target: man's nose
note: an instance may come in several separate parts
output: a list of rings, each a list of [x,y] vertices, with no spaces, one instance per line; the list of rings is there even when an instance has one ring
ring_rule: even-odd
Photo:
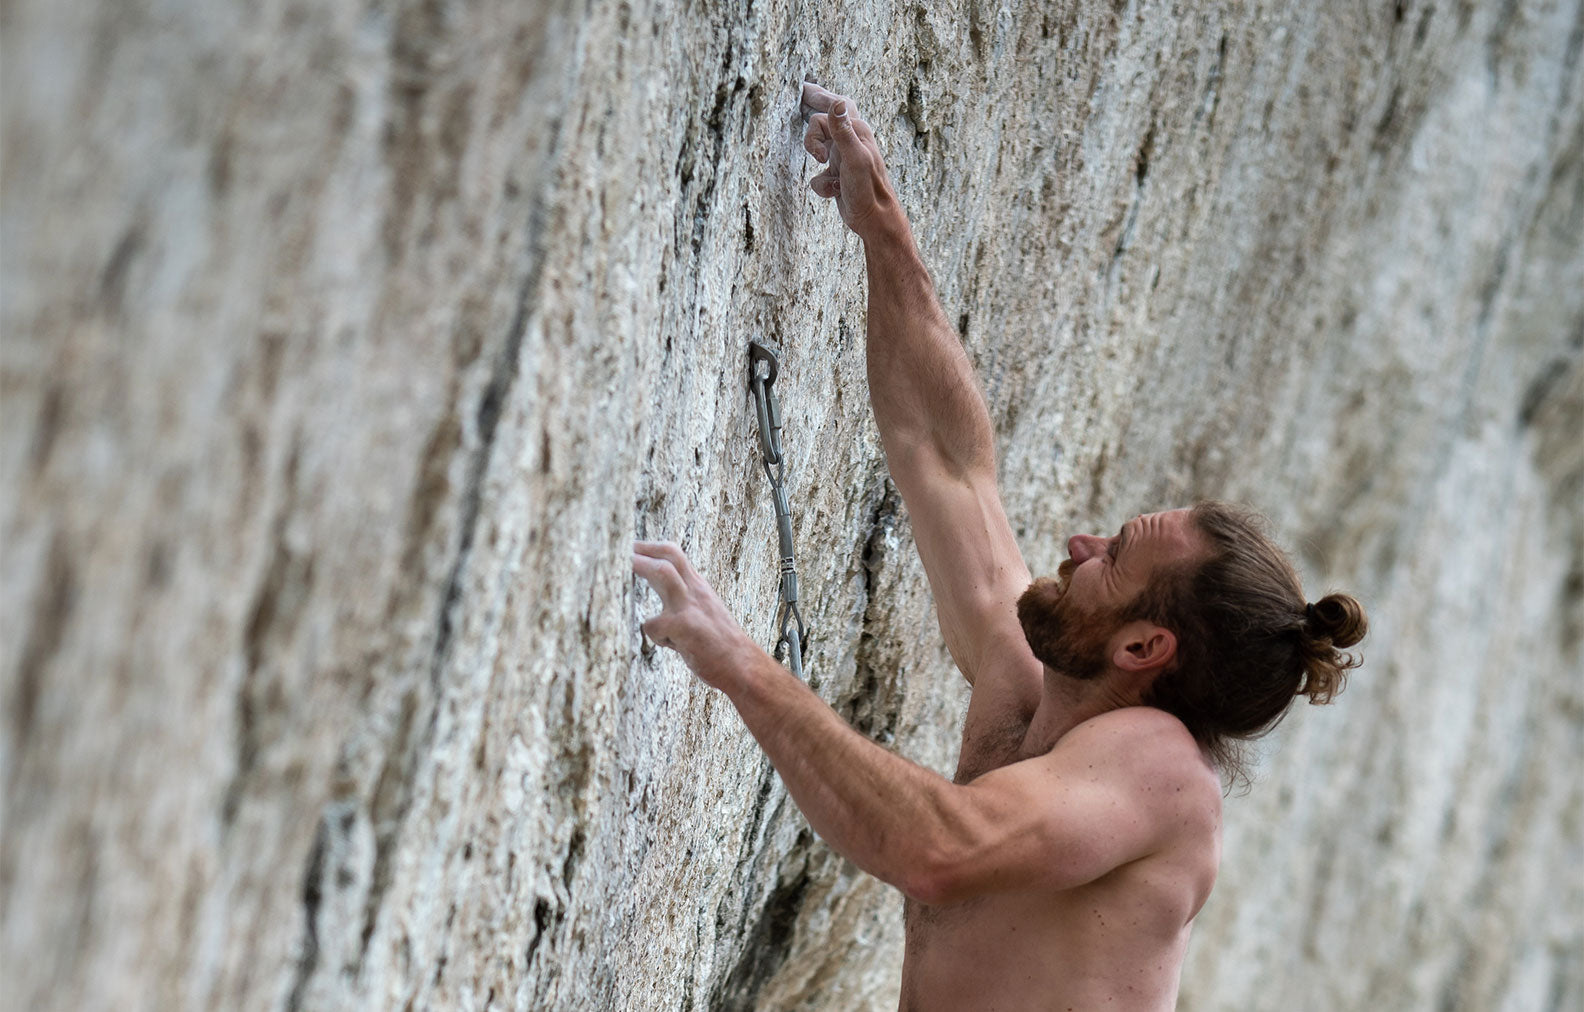
[[[1078,535],[1071,538],[1068,543],[1068,551],[1071,558],[1076,562],[1081,564],[1089,559],[1103,554],[1107,551],[1108,539],[1091,535]]]

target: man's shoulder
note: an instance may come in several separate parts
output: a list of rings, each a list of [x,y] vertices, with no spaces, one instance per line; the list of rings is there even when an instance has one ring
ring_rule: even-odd
[[[1072,728],[1059,740],[1054,750],[1084,755],[1087,767],[1099,775],[1156,785],[1166,784],[1198,794],[1207,790],[1220,797],[1220,779],[1207,755],[1180,719],[1160,709],[1141,705],[1122,707],[1093,717]]]
[[[1090,718],[1076,725],[1061,738],[1058,744],[1066,743],[1071,739],[1081,739],[1091,743],[1146,745],[1168,749],[1192,748],[1197,754],[1197,745],[1183,722],[1168,712],[1151,706],[1134,705],[1119,707]]]

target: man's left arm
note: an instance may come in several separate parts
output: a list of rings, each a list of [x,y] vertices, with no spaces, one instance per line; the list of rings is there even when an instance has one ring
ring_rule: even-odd
[[[1137,782],[1156,774],[1139,769],[1140,758],[1157,750],[1138,748],[1137,733],[1106,715],[1075,730],[1050,754],[991,772],[968,785],[960,785],[892,753],[853,730],[811,690],[751,642],[675,544],[638,542],[633,569],[659,592],[664,610],[643,627],[657,644],[676,649],[702,681],[725,692],[781,776],[795,802],[821,838],[864,870],[926,904],[950,902],[983,893],[1027,886],[1070,888],[1144,855],[1157,846],[1170,814],[1151,804]]]

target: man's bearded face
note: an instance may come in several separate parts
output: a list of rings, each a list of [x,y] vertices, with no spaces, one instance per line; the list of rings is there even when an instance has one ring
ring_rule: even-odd
[[[1084,610],[1066,594],[1076,563],[1069,558],[1060,565],[1057,578],[1038,578],[1020,595],[1017,606],[1018,616],[1033,654],[1045,665],[1067,676],[1082,680],[1093,680],[1104,674],[1109,662],[1107,647],[1112,636],[1122,623],[1122,617],[1116,609]]]

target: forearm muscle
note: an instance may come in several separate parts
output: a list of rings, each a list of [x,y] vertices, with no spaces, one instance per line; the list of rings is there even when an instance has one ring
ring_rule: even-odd
[[[870,396],[883,442],[896,472],[899,459],[916,452],[934,453],[952,471],[965,474],[994,474],[994,451],[990,420],[971,365],[955,331],[947,321],[905,220],[898,215],[894,225],[870,236],[865,243],[869,291],[867,359]]]

